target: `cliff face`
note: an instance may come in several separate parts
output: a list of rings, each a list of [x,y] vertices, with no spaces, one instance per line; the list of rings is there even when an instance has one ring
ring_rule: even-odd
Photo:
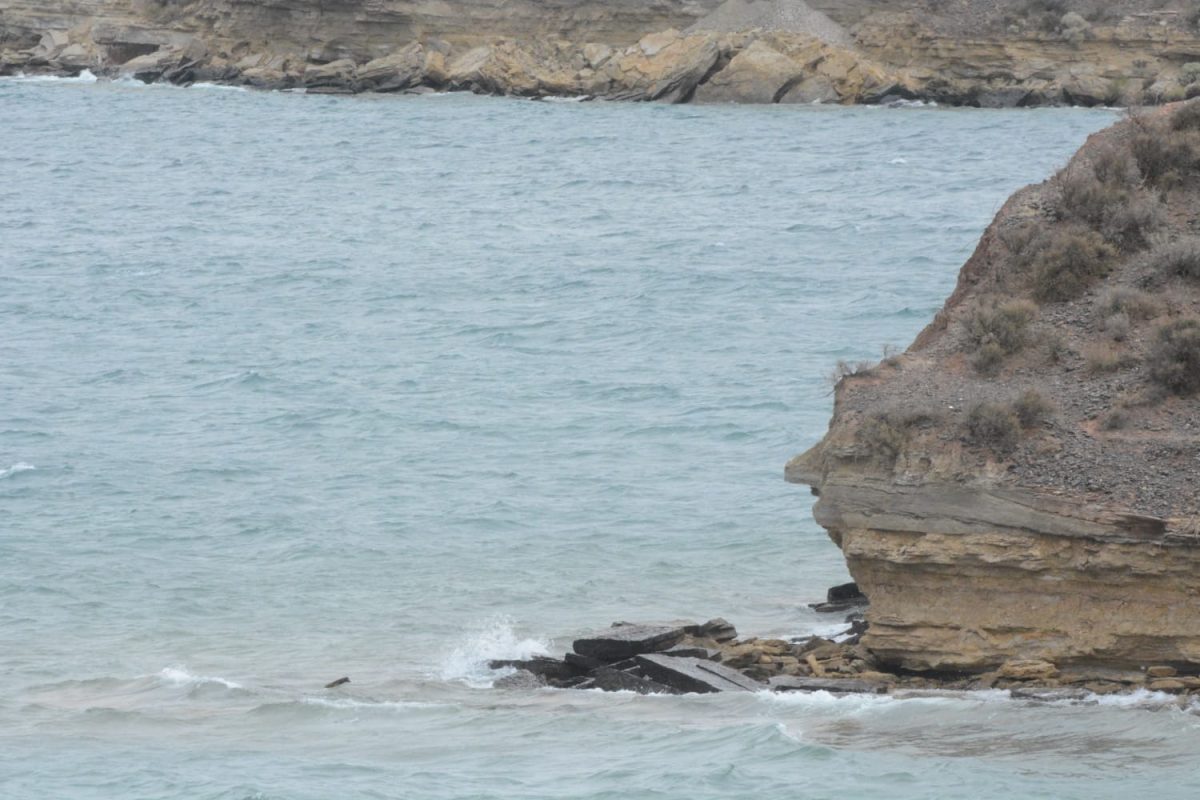
[[[985,0],[935,1],[727,0],[391,0],[0,0],[0,72],[39,71],[73,74],[82,70],[183,83],[205,79],[268,88],[306,88],[323,92],[400,91],[421,87],[533,96],[560,94],[678,102],[801,102],[870,103],[905,97],[981,106],[1160,103],[1200,94],[1200,31],[1194,18],[1177,10],[1139,11],[1150,4],[1133,0],[1104,4],[1078,0],[1018,8]]]
[[[1200,669],[1200,271],[1200,238],[1194,234],[1200,203],[1200,105],[1187,104],[1125,121],[1093,137],[1057,176],[1011,197],[983,237],[944,309],[904,355],[843,370],[829,432],[820,443],[787,465],[786,479],[810,485],[819,496],[814,515],[844,552],[850,571],[871,601],[864,644],[883,663],[902,669],[979,672],[1015,659],[1040,659],[1061,666],[1131,668],[1161,662],[1194,672]]]

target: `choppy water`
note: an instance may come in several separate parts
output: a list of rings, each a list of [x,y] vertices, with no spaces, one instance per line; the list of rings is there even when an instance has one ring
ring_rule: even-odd
[[[1151,696],[1092,704],[1032,705],[995,692],[955,698],[667,697],[489,690],[485,658],[562,649],[575,633],[619,619],[727,616],[746,633],[797,634],[827,626],[803,605],[846,576],[836,550],[810,520],[808,493],[781,481],[783,462],[821,436],[831,404],[825,376],[836,359],[877,356],[885,343],[906,344],[941,303],[986,222],[1013,188],[1045,175],[1113,114],[1075,109],[1004,112],[529,103],[456,96],[354,99],[15,80],[0,83],[0,797],[13,798],[732,798],[782,794],[810,798],[1000,798],[1195,797],[1200,717]],[[318,688],[343,673],[354,681],[337,692]]]

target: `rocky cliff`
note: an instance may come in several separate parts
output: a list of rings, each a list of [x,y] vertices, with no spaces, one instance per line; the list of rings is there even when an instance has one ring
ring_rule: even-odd
[[[1094,136],[1056,177],[1012,196],[986,231],[945,306],[907,352],[874,365],[842,365],[830,431],[820,443],[788,464],[786,479],[810,485],[819,497],[813,513],[845,555],[850,571],[871,602],[863,644],[884,666],[928,672],[982,672],[1015,660],[1033,660],[1061,669],[1126,669],[1161,663],[1193,675],[1200,671],[1200,217],[1200,104],[1186,103],[1132,117]]]
[[[1200,93],[1200,16],[1184,8],[1135,0],[1101,4],[1083,0],[1024,0],[1020,2],[912,0],[615,0],[272,0],[0,0],[0,72],[96,73],[184,83],[200,80],[325,92],[459,90],[528,96],[563,95],[677,102],[799,102],[870,103],[902,98],[981,106],[1160,103]]]

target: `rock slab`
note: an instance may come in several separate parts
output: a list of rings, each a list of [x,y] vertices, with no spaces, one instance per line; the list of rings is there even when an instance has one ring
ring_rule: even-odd
[[[677,627],[649,625],[621,625],[602,631],[598,631],[574,641],[573,649],[577,654],[607,661],[614,661],[648,653],[654,653],[669,649],[678,643],[684,636],[684,629]]]
[[[646,676],[682,692],[711,693],[726,691],[758,691],[767,687],[738,671],[704,659],[668,656],[663,653],[637,656],[638,665]]]

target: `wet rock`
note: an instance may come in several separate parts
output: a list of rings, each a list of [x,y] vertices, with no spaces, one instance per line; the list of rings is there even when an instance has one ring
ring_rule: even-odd
[[[694,635],[705,638],[710,638],[717,642],[725,642],[733,640],[737,638],[737,632],[734,626],[723,618],[714,618],[699,626]]]
[[[840,612],[862,607],[868,605],[868,598],[859,589],[858,584],[853,582],[828,588],[826,602],[810,604],[811,608],[820,613]]]
[[[608,661],[628,658],[641,654],[658,652],[669,649],[678,643],[684,637],[684,631],[678,627],[646,625],[622,625],[591,634],[576,640],[573,644],[573,650],[578,654]]]
[[[679,693],[676,689],[663,683],[625,671],[617,670],[610,667],[604,667],[594,671],[588,680],[575,687],[580,689],[589,688],[601,689],[605,691],[632,691],[641,694],[675,694]]]
[[[585,656],[574,652],[569,652],[564,655],[564,661],[579,670],[585,672],[589,672],[596,669],[611,665],[607,661],[589,656]]]
[[[517,659],[511,660],[491,660],[488,665],[492,669],[513,668],[526,671],[543,677],[549,680],[564,681],[580,675],[580,670],[565,661],[548,657],[539,656],[526,660]]]
[[[512,674],[496,679],[493,684],[494,688],[509,689],[531,689],[542,688],[548,684],[544,677],[525,670],[518,670]]]
[[[330,688],[334,688],[350,683],[350,677],[341,677],[325,685],[324,688],[328,689]]]
[[[850,679],[810,677],[783,675],[771,679],[768,687],[775,691],[824,691],[832,693],[848,693],[881,694],[889,691],[889,684],[882,681],[871,681],[859,679]]]
[[[636,660],[646,676],[683,692],[696,693],[712,693],[724,691],[757,691],[765,688],[762,684],[735,670],[718,663],[695,658],[673,657],[662,654],[639,655]]]
[[[1187,688],[1183,682],[1169,678],[1163,678],[1150,681],[1147,688],[1153,691],[1178,692]]]

